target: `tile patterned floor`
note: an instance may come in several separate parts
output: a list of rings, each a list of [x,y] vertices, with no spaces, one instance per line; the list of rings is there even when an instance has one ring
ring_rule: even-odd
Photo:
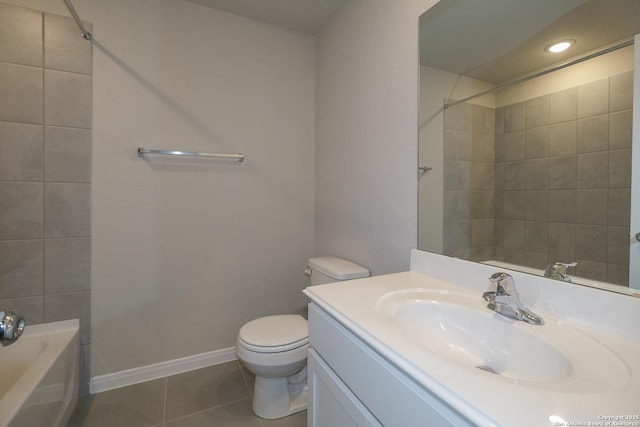
[[[264,420],[254,415],[251,408],[253,385],[253,376],[236,361],[230,362],[193,371],[80,398],[75,411],[66,427],[302,427],[306,426],[306,411],[278,420]]]

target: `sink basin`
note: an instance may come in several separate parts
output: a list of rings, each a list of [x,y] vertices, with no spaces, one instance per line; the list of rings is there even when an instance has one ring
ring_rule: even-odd
[[[572,388],[582,388],[582,392],[599,389],[623,382],[628,378],[626,365],[613,353],[585,334],[552,321],[542,326],[536,326],[502,316],[488,309],[480,296],[450,291],[417,288],[395,291],[384,295],[377,300],[376,314],[383,319],[390,321],[413,343],[422,349],[451,364],[499,379],[546,387],[555,384],[572,384]],[[576,363],[573,355],[582,352],[596,356],[594,366]],[[606,376],[598,374],[603,365],[608,366]]]

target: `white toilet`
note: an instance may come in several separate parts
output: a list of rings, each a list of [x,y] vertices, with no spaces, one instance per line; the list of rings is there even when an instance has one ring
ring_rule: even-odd
[[[236,345],[236,354],[246,368],[255,374],[255,385],[253,397],[253,412],[261,418],[272,419],[280,418],[307,409],[307,372],[306,368],[307,350],[309,346],[307,320],[299,315],[275,315],[259,318],[249,322],[240,329]],[[306,274],[309,278],[309,285],[313,285],[360,278],[369,276],[369,271],[365,268],[349,261],[331,256],[309,258]]]

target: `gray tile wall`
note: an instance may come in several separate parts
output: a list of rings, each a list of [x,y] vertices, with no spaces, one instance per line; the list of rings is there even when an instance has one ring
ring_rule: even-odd
[[[82,360],[86,360],[90,343],[90,234],[92,61],[91,43],[81,38],[73,19],[0,3],[0,308],[17,310],[23,314],[28,324],[79,318],[81,323]],[[82,367],[83,393],[87,390],[87,364]]]
[[[496,259],[495,210],[495,186],[496,182],[495,151],[495,114],[494,109],[468,104],[457,104],[445,110],[444,121],[444,155],[445,159],[444,176],[444,231],[443,252],[448,255],[475,260]]]
[[[632,72],[629,72],[504,107],[496,110],[496,237],[505,261],[541,268],[555,261],[579,261],[574,274],[628,286],[629,234],[631,163]]]

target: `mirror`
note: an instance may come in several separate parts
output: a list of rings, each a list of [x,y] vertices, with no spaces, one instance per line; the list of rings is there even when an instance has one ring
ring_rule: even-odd
[[[441,0],[420,17],[420,76],[418,245],[420,249],[540,275],[556,262],[578,263],[574,266],[550,268],[545,275],[617,292],[640,293],[640,243],[634,239],[640,225],[640,195],[639,163],[632,179],[633,80],[640,80],[634,36],[640,34],[640,1],[631,0]],[[549,47],[556,41],[569,41],[570,48],[560,53],[549,52]]]

